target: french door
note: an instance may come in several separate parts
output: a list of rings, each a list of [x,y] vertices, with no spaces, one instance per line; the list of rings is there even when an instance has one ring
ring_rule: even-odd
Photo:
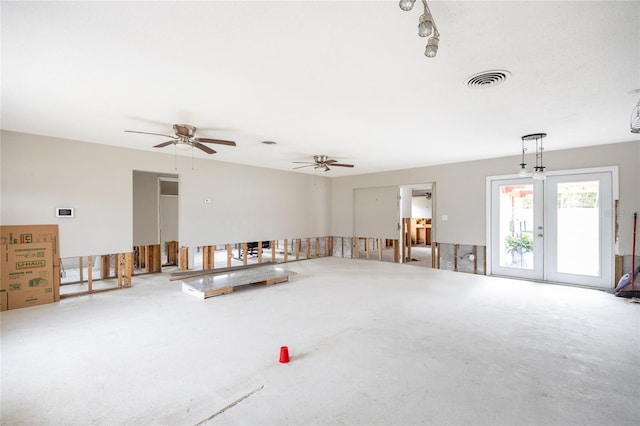
[[[613,242],[613,201],[611,172],[594,172],[590,173],[552,175],[543,180],[534,180],[530,178],[520,178],[493,180],[491,186],[491,265],[493,274],[523,278],[575,284],[608,289],[612,288]]]

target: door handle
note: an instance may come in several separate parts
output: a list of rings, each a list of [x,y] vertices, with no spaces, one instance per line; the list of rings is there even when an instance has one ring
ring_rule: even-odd
[[[540,237],[543,237],[543,234],[540,233],[536,236]]]

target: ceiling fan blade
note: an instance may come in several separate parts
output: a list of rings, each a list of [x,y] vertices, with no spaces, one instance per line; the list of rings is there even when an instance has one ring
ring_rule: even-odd
[[[293,163],[302,164],[314,165],[317,164],[313,162],[309,162],[295,161],[291,162]]]
[[[298,169],[308,167],[314,166],[315,164],[316,163],[311,163],[313,164],[310,164],[302,166],[295,167],[292,169]]]
[[[205,143],[211,143],[224,145],[229,146],[236,146],[236,143],[233,141],[222,140],[205,138],[196,138],[194,139],[196,142]]]
[[[330,163],[331,166],[346,167],[352,168],[355,166],[351,164],[334,163]]]
[[[169,141],[153,146],[156,148],[164,147],[175,143],[175,141],[171,140],[173,141]]]
[[[216,151],[198,142],[196,142],[194,146],[199,149],[203,151],[208,154],[212,154],[216,153]]]
[[[174,139],[176,139],[175,136],[163,134],[156,133],[146,132],[137,131],[125,130],[125,132],[135,133],[144,134],[154,135],[168,137]]]

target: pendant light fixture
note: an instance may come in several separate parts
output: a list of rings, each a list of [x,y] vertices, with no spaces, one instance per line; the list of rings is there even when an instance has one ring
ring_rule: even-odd
[[[525,162],[525,156],[526,148],[524,143],[524,139],[523,137],[521,141],[522,145],[522,156],[519,171],[519,176],[524,177],[528,175],[527,169],[526,168],[527,164]]]
[[[431,59],[437,55],[440,35],[434,20],[427,3],[426,0],[422,0],[424,10],[423,14],[419,17],[418,34],[421,37],[429,37],[427,43],[424,54]],[[404,11],[408,11],[412,10],[416,0],[400,0],[399,7]]]
[[[543,149],[542,139],[548,135],[545,133],[536,133],[522,136],[522,158],[520,166],[519,175],[524,177],[528,174],[526,170],[526,164],[524,161],[524,157],[526,149],[525,146],[525,142],[531,141],[535,141],[535,164],[532,177],[537,180],[544,180],[546,176],[544,171],[545,167],[543,164]]]

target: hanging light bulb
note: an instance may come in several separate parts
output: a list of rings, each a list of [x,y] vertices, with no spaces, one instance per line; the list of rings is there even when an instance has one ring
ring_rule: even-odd
[[[400,8],[404,11],[409,11],[413,8],[415,1],[416,0],[400,0],[399,4]]]
[[[432,34],[433,30],[433,25],[432,18],[429,14],[424,14],[420,16],[418,30],[418,35],[421,37],[428,37]]]
[[[427,45],[425,49],[425,56],[432,58],[436,56],[438,50],[438,46],[439,40],[437,37],[433,37],[428,40],[428,41]]]
[[[523,136],[522,139],[523,142],[532,140],[536,142],[535,164],[533,173],[532,177],[536,180],[544,180],[546,177],[542,160],[543,160],[542,156],[543,150],[542,139],[547,136],[546,133],[537,133]],[[523,148],[523,164],[524,162],[524,146]]]
[[[524,136],[522,139],[522,156],[519,171],[518,175],[522,177],[527,176],[528,173],[526,167],[525,159],[525,155],[526,149],[524,145]]]

